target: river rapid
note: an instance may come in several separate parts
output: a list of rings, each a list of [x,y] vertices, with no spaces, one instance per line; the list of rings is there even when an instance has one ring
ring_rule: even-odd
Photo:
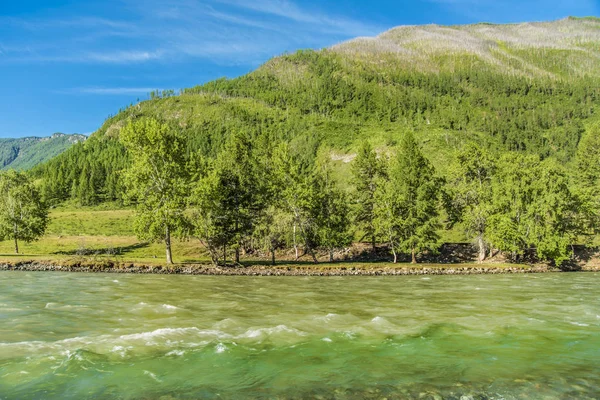
[[[192,399],[196,398],[323,399],[580,399],[600,397],[600,273],[403,277],[231,277],[0,272],[0,399]]]

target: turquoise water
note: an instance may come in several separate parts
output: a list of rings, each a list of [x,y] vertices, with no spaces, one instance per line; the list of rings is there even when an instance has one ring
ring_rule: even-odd
[[[0,399],[105,399],[244,398],[287,399],[315,398],[328,399],[428,399],[564,399],[600,397],[600,273],[484,276],[299,278],[168,276],[0,272]]]

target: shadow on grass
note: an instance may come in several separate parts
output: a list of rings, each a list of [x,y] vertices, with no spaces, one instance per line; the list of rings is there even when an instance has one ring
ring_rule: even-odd
[[[110,246],[102,248],[87,248],[83,247],[78,249],[67,251],[58,251],[51,254],[59,255],[82,256],[105,255],[118,256],[126,254],[136,250],[148,247],[149,243],[145,242],[126,246]]]

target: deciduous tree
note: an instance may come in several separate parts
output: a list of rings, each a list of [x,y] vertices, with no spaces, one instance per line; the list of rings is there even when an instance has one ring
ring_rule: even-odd
[[[41,199],[39,191],[27,175],[23,173],[11,170],[0,174],[0,191],[2,194],[0,197],[0,239],[5,240],[10,239],[14,240],[15,253],[19,253],[19,241],[31,242],[38,239],[44,235],[48,222],[48,210],[45,204]]]
[[[136,218],[134,227],[137,234],[141,239],[164,241],[166,249],[166,260],[170,265],[173,261],[171,243],[171,235],[181,230],[186,224],[184,213],[188,191],[188,174],[185,157],[186,145],[186,139],[179,129],[157,120],[145,118],[130,122],[120,131],[120,139],[127,149],[131,161],[125,175],[128,199],[134,200],[137,204]]]

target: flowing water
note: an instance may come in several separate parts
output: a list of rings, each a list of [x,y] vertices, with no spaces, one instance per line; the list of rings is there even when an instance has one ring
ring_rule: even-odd
[[[121,275],[0,272],[0,399],[83,399],[87,398],[160,399],[188,398],[361,399],[447,398],[454,399],[561,399],[600,398],[600,273],[526,275],[405,277],[275,278]]]

